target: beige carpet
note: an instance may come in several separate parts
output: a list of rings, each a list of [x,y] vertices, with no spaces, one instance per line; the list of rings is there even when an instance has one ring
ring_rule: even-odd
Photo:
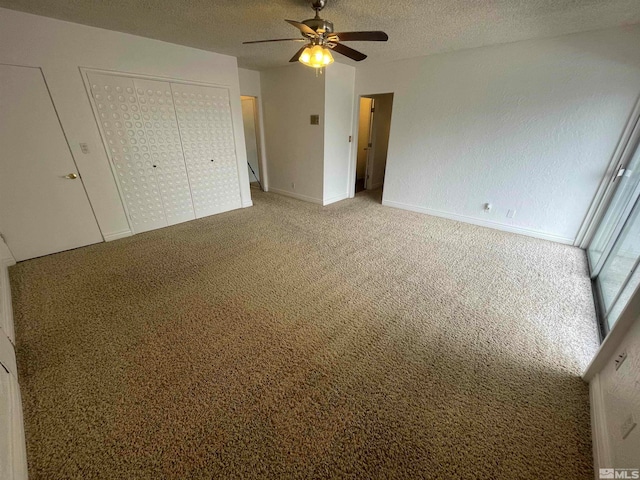
[[[11,269],[30,473],[31,479],[289,478],[592,479],[588,389],[579,376],[598,345],[585,253],[575,248],[380,206],[377,196],[364,196],[323,207],[253,190],[254,207],[22,263]]]

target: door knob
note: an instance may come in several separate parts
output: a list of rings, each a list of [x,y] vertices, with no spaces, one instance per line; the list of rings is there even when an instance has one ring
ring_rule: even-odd
[[[65,178],[70,179],[77,179],[78,177],[79,176],[75,173],[71,173],[67,175],[66,174]]]

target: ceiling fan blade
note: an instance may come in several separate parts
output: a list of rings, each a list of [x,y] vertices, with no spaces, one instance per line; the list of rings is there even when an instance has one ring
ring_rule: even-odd
[[[368,56],[358,51],[346,46],[339,43],[336,43],[332,48],[336,52],[341,54],[356,61],[361,61],[367,58]]]
[[[285,21],[299,29],[302,32],[307,35],[314,36],[312,37],[317,37],[318,35],[315,31],[306,25],[302,23],[296,21],[290,20],[285,20]]]
[[[388,41],[388,36],[385,32],[381,31],[360,31],[358,32],[341,32],[333,33],[329,36],[332,38],[336,35],[339,41]]]
[[[297,51],[297,53],[288,61],[291,62],[297,62],[300,56],[307,46],[305,45]]]
[[[306,41],[305,39],[301,38],[289,38],[285,39],[275,39],[265,40],[253,41],[241,42],[244,44],[266,43],[271,42],[295,41]]]

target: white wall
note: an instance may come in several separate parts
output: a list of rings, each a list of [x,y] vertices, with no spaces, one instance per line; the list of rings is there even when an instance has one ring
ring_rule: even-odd
[[[244,96],[251,96],[261,98],[261,89],[260,72],[258,71],[239,68],[238,70],[240,94]]]
[[[335,63],[325,69],[324,75],[325,79],[324,170],[323,201],[324,205],[348,198],[348,188],[351,146],[348,139],[352,132],[354,105],[355,68],[343,64]]]
[[[103,235],[107,237],[126,233],[129,229],[124,210],[113,178],[80,72],[79,66],[229,86],[243,207],[251,205],[242,122],[237,62],[236,58],[131,35],[75,24],[0,8],[0,63],[41,67],[77,165],[83,180]],[[89,144],[90,153],[83,156],[79,146],[80,141]]]
[[[640,25],[546,39],[527,41],[381,64],[367,63],[358,68],[356,76],[356,95],[394,92],[394,104],[384,194],[386,204],[570,243],[574,240],[613,153],[640,89]],[[494,207],[490,214],[483,213],[484,202],[491,202]],[[506,219],[507,209],[518,210],[514,219]]]
[[[289,195],[305,200],[321,204],[323,200],[324,127],[325,123],[324,108],[325,97],[324,76],[317,77],[313,69],[297,63],[288,66],[265,70],[260,73],[261,88],[263,96],[264,128],[268,159],[267,166],[271,191]],[[310,125],[310,117],[314,114],[320,114],[320,125]]]

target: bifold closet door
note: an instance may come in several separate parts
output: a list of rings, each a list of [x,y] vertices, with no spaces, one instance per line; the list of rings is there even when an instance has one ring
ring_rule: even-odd
[[[172,97],[170,84],[164,82],[134,79],[137,94],[140,105],[145,130],[153,164],[165,211],[166,221],[170,225],[194,219],[195,215],[178,126]]]
[[[195,218],[172,98],[170,85],[164,82],[136,79],[114,75],[89,73],[88,78],[99,124],[134,234],[166,226]]]
[[[235,144],[228,89],[183,84],[171,83],[173,97],[192,194],[196,217],[201,217],[242,207],[241,202]]]

